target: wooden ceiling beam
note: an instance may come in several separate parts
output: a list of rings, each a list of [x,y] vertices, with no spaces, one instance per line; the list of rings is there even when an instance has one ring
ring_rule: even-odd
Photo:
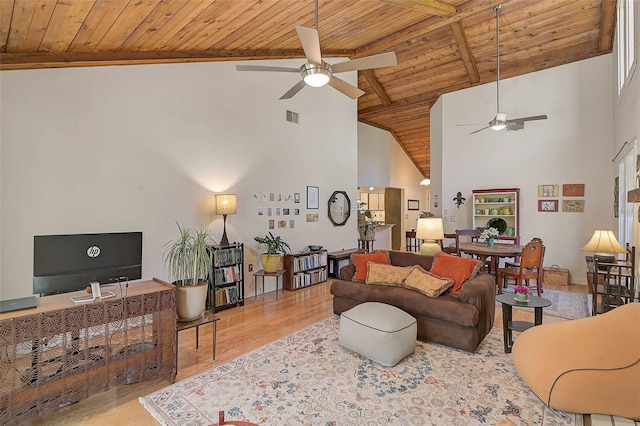
[[[436,0],[378,0],[378,1],[399,6],[406,8],[438,16],[449,16],[456,13],[456,9],[453,5],[446,4]]]
[[[236,51],[163,51],[147,52],[143,51],[135,52],[72,52],[50,53],[41,52],[37,53],[0,53],[0,70],[86,66],[117,65],[164,63],[244,60],[273,59],[282,59],[305,58],[304,51],[300,49],[288,50],[251,51],[246,50]],[[349,57],[353,55],[353,50],[327,50],[322,53],[328,57]]]
[[[382,103],[386,106],[390,106],[391,102],[388,96],[376,78],[374,72],[369,69],[360,71],[363,75]]]
[[[459,48],[462,61],[472,84],[479,83],[480,79],[477,67],[474,59],[461,21],[458,21],[450,25]]]
[[[378,115],[379,114],[394,114],[406,109],[412,109],[425,107],[430,108],[435,101],[435,99],[423,99],[419,94],[418,99],[406,100],[399,102],[395,102],[391,105],[387,107],[383,106],[378,106],[366,109],[360,110],[358,115],[359,119],[367,119]]]
[[[427,34],[438,29],[442,28],[462,19],[490,9],[501,3],[508,3],[508,0],[476,0],[466,3],[460,7],[455,15],[448,17],[444,19],[440,18],[431,17],[413,25],[396,32],[395,33],[367,44],[357,49],[354,58],[356,58],[378,53],[388,51],[394,46],[422,38]]]
[[[613,50],[613,40],[616,22],[616,1],[603,1],[601,7],[600,36],[599,48],[600,52],[607,53]]]

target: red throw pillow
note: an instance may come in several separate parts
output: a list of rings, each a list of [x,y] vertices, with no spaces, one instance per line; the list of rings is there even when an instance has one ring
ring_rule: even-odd
[[[441,252],[437,254],[431,269],[431,272],[436,275],[450,278],[454,280],[453,286],[449,288],[448,292],[457,295],[461,294],[463,284],[467,280],[475,276],[482,266],[481,262],[473,259],[458,257]]]
[[[389,264],[389,259],[388,255],[386,251],[376,251],[372,253],[352,254],[351,258],[352,262],[355,266],[355,274],[352,281],[365,281],[367,274],[367,262],[371,261],[371,262],[383,264]]]

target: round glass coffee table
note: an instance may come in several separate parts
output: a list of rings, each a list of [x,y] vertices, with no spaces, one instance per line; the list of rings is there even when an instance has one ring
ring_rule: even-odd
[[[496,300],[502,304],[502,317],[503,327],[504,347],[505,353],[510,353],[513,345],[512,331],[523,331],[531,327],[542,324],[543,312],[543,308],[551,306],[552,302],[545,298],[529,295],[529,300],[525,302],[516,301],[514,293],[503,293],[496,296]],[[534,323],[522,321],[512,321],[512,307],[517,307],[530,308],[534,308]]]

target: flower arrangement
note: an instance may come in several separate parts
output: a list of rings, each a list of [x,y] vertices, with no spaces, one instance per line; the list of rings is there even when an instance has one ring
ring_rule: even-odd
[[[359,228],[364,230],[364,234],[368,234],[375,229],[374,219],[373,214],[367,207],[367,202],[358,201]]]
[[[530,287],[518,285],[514,287],[514,290],[516,294],[522,294],[527,295],[531,293]]]
[[[492,227],[491,227],[484,229],[480,235],[480,238],[487,240],[487,239],[494,238],[498,238],[499,236],[499,232],[496,228]]]

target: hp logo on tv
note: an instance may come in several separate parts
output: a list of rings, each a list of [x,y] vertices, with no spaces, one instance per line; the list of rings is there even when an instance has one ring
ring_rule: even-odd
[[[94,246],[89,247],[87,250],[87,255],[92,258],[95,258],[99,256],[101,251],[99,247],[94,245]]]

